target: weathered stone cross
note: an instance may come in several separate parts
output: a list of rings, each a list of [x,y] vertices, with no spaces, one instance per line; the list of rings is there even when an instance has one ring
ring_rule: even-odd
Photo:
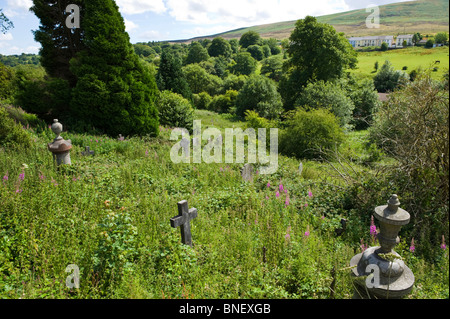
[[[93,151],[91,151],[89,146],[86,146],[85,148],[85,152],[82,152],[83,157],[84,156],[88,156],[93,155],[96,153]]]
[[[174,228],[180,227],[181,231],[182,243],[188,245],[192,247],[192,238],[190,224],[191,220],[197,217],[197,209],[193,208],[189,209],[188,206],[188,201],[184,200],[178,203],[178,207],[179,215],[170,219],[171,226]]]

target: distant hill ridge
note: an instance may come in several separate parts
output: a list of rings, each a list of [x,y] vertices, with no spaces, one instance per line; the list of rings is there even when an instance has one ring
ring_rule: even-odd
[[[343,32],[348,36],[391,35],[405,34],[419,32],[423,34],[432,34],[443,31],[449,32],[449,4],[448,0],[418,0],[416,1],[401,2],[379,6],[380,10],[380,28],[374,29],[367,28],[365,23],[366,19],[370,13],[367,13],[365,8],[339,13],[317,17],[318,22],[327,23],[333,25],[338,32]],[[257,32],[264,38],[274,38],[281,39],[288,38],[293,30],[297,20],[288,21],[241,28],[217,34],[183,40],[169,41],[172,42],[182,42],[189,43],[193,41],[204,39],[212,39],[219,36],[227,39],[240,38],[243,33],[252,30]]]

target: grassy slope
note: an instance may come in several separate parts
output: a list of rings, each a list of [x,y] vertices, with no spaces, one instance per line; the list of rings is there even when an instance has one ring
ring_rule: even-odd
[[[333,231],[340,218],[325,207],[321,207],[317,196],[324,190],[317,186],[317,178],[324,174],[322,165],[307,161],[301,178],[298,173],[298,161],[280,155],[278,172],[271,176],[257,176],[252,184],[243,182],[240,173],[241,164],[173,164],[168,153],[175,142],[169,141],[169,130],[163,128],[161,137],[120,141],[104,137],[86,136],[63,133],[63,137],[72,139],[74,146],[71,155],[73,165],[65,172],[58,173],[53,169],[51,157],[45,146],[52,137],[51,131],[37,137],[35,149],[20,152],[0,151],[0,176],[8,175],[9,179],[0,183],[0,247],[0,297],[17,298],[221,298],[329,298],[330,268],[343,269],[358,249],[359,242],[350,241],[348,236],[359,228],[368,235],[368,225],[351,224],[351,230],[342,237],[335,237]],[[139,254],[132,271],[124,274],[123,281],[104,287],[92,273],[93,257],[98,246],[105,248],[112,262],[119,262],[121,252],[126,253],[131,247],[130,242],[104,239],[106,235],[118,236],[107,228],[114,226],[116,217],[125,213],[131,218],[124,228],[136,227]],[[420,287],[412,294],[412,298],[437,298],[445,296],[446,285],[421,261],[415,259],[404,244],[398,250],[413,270]],[[179,230],[170,228],[169,219],[177,214],[176,202],[187,198],[190,207],[198,208],[198,218],[192,222],[194,250],[181,245]],[[198,110],[195,117],[202,120],[203,130],[212,125],[220,129],[244,125],[226,116]],[[81,289],[75,293],[69,293],[65,286],[65,267],[73,262],[81,268]],[[347,271],[338,271],[335,298],[351,298],[352,290]],[[351,137],[346,147],[354,148],[357,154],[362,152],[361,144],[365,134],[357,133]],[[276,192],[281,182],[288,191],[291,203],[285,207],[285,194],[276,199]],[[87,144],[97,153],[94,157],[84,157],[79,154]],[[28,165],[23,182],[18,180],[23,162]],[[314,195],[313,199],[307,196],[309,188]],[[309,226],[310,236],[303,236]],[[324,212],[328,218],[320,218]],[[263,245],[266,251],[264,263]],[[110,199],[110,208],[105,202]]]
[[[420,32],[424,34],[433,34],[442,31],[448,31],[449,25],[449,5],[447,0],[421,0],[415,1],[397,3],[380,6],[380,29],[368,29],[365,24],[366,19],[369,14],[363,9],[317,17],[318,21],[330,24],[334,26],[338,32],[343,32],[348,36],[381,35],[392,34],[394,35],[407,33]],[[250,30],[253,30],[259,33],[265,38],[274,37],[279,39],[288,38],[295,26],[295,21],[286,21],[282,22],[243,28],[211,36],[200,37],[203,38],[213,38],[219,36],[226,38],[238,38],[244,33]]]

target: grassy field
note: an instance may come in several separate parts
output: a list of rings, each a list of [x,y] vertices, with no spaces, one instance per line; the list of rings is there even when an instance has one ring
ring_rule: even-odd
[[[305,161],[302,175],[298,171],[299,160],[280,156],[278,173],[269,176],[255,175],[253,182],[244,182],[240,174],[243,164],[174,164],[168,155],[175,142],[169,140],[171,130],[163,127],[159,138],[134,138],[121,141],[107,137],[62,133],[63,138],[71,139],[74,146],[71,152],[72,166],[55,170],[46,145],[54,136],[48,128],[39,133],[29,130],[35,140],[35,147],[25,151],[0,150],[0,237],[0,298],[215,298],[224,299],[247,298],[351,298],[353,291],[348,268],[351,257],[361,251],[360,239],[369,244],[369,212],[361,212],[366,218],[351,220],[342,237],[335,236],[334,230],[347,212],[330,204],[340,194],[320,181],[326,176],[328,181],[333,180],[325,163]],[[417,285],[410,298],[448,298],[448,256],[431,265],[408,251],[409,239],[400,234],[402,241],[397,250],[415,274]],[[191,222],[194,248],[180,244],[180,230],[171,228],[169,219],[177,215],[177,201],[188,200],[189,206],[198,208],[198,217]],[[202,120],[202,128],[215,127],[222,129],[245,125],[231,117],[204,111],[196,111],[196,118]],[[344,148],[354,149],[354,157],[363,156],[366,132],[350,133]],[[72,291],[65,287],[66,268],[70,263],[80,267],[80,289]],[[96,152],[95,156],[85,157],[80,154],[86,145]],[[333,266],[337,270],[334,294],[330,289]]]
[[[406,72],[410,72],[415,69],[421,68],[424,69],[438,67],[437,71],[432,73],[433,78],[441,80],[444,73],[449,67],[449,46],[446,47],[440,47],[431,49],[427,49],[422,47],[410,47],[405,49],[391,50],[383,52],[379,51],[369,52],[362,52],[358,53],[358,69],[350,71],[353,73],[364,76],[371,77],[375,75],[374,65],[377,60],[379,64],[379,69],[387,59],[391,62],[395,69],[400,70],[405,66],[407,67]],[[435,64],[435,61],[440,61],[440,64]]]

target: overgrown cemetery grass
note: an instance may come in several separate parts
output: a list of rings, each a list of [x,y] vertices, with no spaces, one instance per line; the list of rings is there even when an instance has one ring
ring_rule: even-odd
[[[66,139],[71,139],[74,146],[71,152],[72,166],[56,169],[46,146],[55,137],[49,129],[34,134],[34,148],[19,151],[4,149],[0,150],[0,248],[0,296],[4,298],[340,298],[352,298],[353,291],[348,268],[351,257],[360,252],[360,234],[369,245],[369,225],[355,219],[349,221],[348,229],[341,237],[334,233],[346,211],[330,205],[334,197],[339,195],[325,185],[338,179],[330,176],[321,182],[329,170],[328,163],[305,161],[302,176],[298,171],[299,161],[280,155],[278,173],[266,176],[255,174],[253,182],[244,182],[240,173],[243,164],[174,164],[170,159],[170,150],[175,142],[169,140],[170,129],[162,128],[160,138],[126,138],[122,141],[103,136],[76,135],[66,131],[61,135]],[[407,240],[403,239],[397,250],[416,275],[416,287],[410,298],[448,298],[448,257],[431,264],[415,256],[408,249]],[[187,200],[190,206],[198,209],[198,217],[191,222],[194,248],[181,244],[179,229],[171,228],[169,219],[177,215],[177,202]],[[196,118],[202,120],[203,129],[212,126],[219,128],[244,127],[244,123],[227,116],[205,111],[196,111]],[[80,269],[80,289],[66,288],[66,266],[76,264]],[[354,157],[365,156],[362,145],[366,132],[351,134],[345,147],[354,150]],[[96,152],[94,156],[81,156],[86,145]],[[368,170],[362,165],[355,165],[358,170]],[[371,212],[358,212],[369,217]],[[333,269],[337,270],[334,279],[331,274]],[[335,278],[335,288],[330,290]]]

